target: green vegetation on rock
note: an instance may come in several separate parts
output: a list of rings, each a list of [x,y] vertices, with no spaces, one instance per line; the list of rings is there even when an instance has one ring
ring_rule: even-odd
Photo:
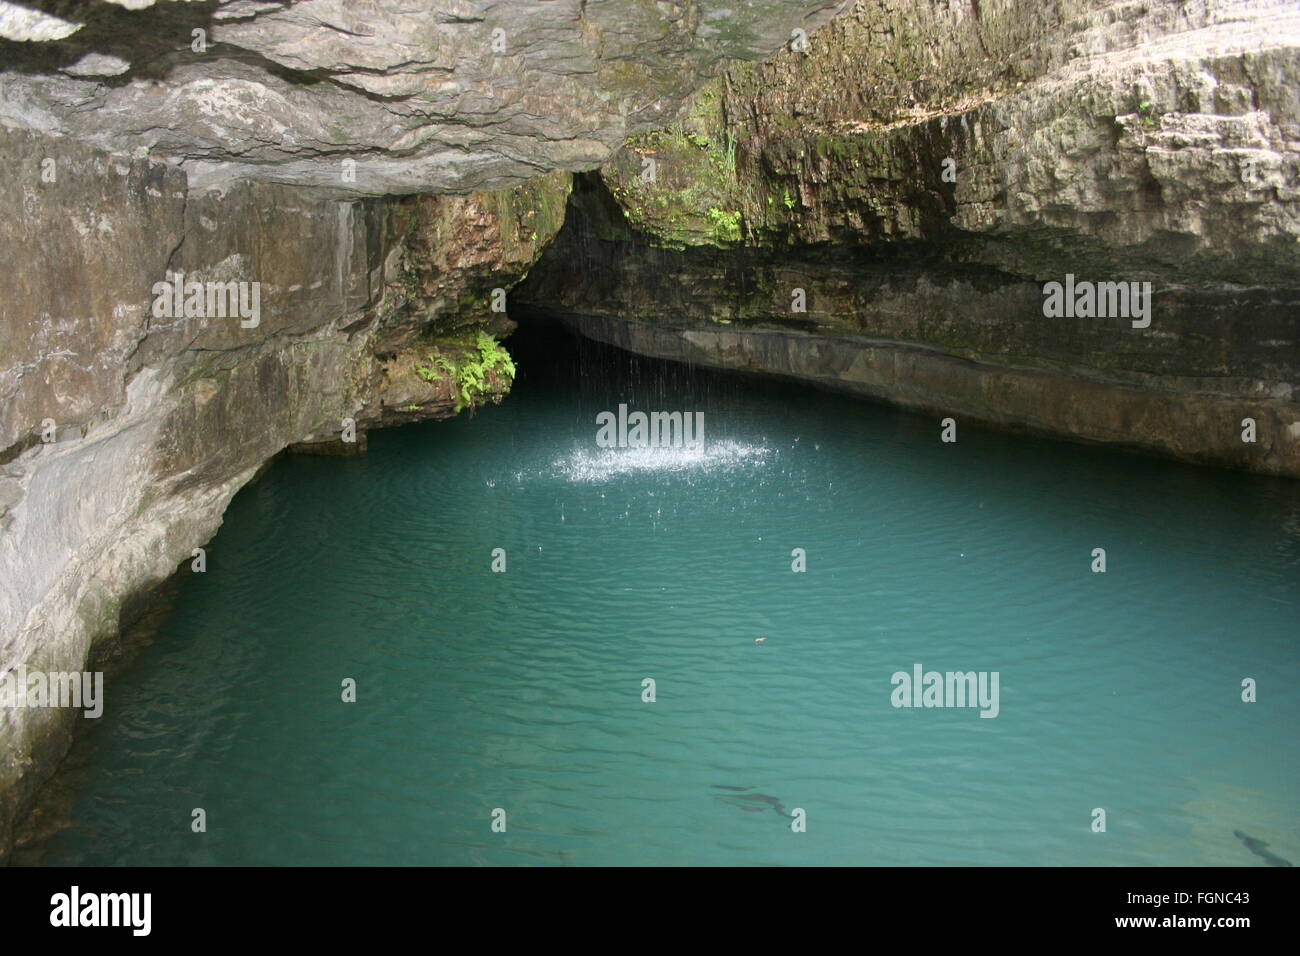
[[[742,240],[745,218],[737,160],[737,141],[726,121],[721,88],[715,81],[696,94],[679,123],[632,138],[625,149],[601,171],[604,180],[625,211],[630,224],[661,247],[680,249],[701,245],[732,245]],[[653,175],[644,175],[652,167]]]
[[[516,367],[507,350],[495,338],[483,331],[478,331],[470,342],[467,338],[440,341],[427,355],[427,364],[415,366],[415,374],[428,383],[442,379],[450,379],[454,384],[457,413],[468,406],[473,407],[488,391],[488,371],[495,372],[509,383],[515,378]]]
[[[732,242],[740,240],[741,236],[740,222],[742,215],[738,212],[727,212],[711,206],[707,214],[714,227],[715,232],[722,240]]]

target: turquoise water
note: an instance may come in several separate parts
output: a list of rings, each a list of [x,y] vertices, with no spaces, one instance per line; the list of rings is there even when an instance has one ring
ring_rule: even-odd
[[[1231,834],[1237,828],[1300,863],[1300,772],[1296,763],[1300,510],[1296,484],[962,427],[956,444],[940,443],[938,421],[789,384],[712,376],[592,348],[576,367],[565,360],[521,357],[526,372],[505,404],[454,420],[375,432],[363,459],[285,458],[237,496],[208,552],[208,572],[184,577],[174,612],[133,666],[108,687],[106,713],[81,744],[90,779],[76,794],[71,825],[46,844],[47,864],[911,864],[1264,865]],[[642,410],[704,410],[705,453],[598,450],[594,416],[623,402]],[[926,670],[999,672],[999,715],[989,720],[971,708],[894,708],[890,676],[920,663]],[[1258,680],[1258,703],[1241,703],[1241,680]],[[807,573],[791,572],[792,548],[807,550]],[[193,808],[206,810],[207,833],[190,832]],[[491,572],[492,549],[506,549],[507,572]],[[1107,573],[1090,572],[1096,547],[1106,549]],[[357,702],[340,701],[344,678],[357,681]],[[1106,810],[1106,833],[1092,833],[1093,808]],[[656,681],[656,702],[642,702],[642,679]],[[506,810],[506,832],[492,832],[493,809]],[[806,833],[791,830],[795,807],[805,812]]]

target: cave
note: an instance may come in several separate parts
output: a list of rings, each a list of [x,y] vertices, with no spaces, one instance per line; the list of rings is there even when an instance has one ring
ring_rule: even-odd
[[[14,868],[368,866],[1277,867],[1300,856],[1297,659],[1300,549],[1300,10],[1290,0],[508,0],[196,0],[0,0],[0,712],[0,860]]]

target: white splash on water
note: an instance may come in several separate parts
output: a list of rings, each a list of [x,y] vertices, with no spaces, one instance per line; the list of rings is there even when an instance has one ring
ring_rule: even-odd
[[[574,483],[598,483],[620,476],[644,473],[684,473],[727,471],[742,467],[765,464],[770,452],[768,447],[728,440],[724,440],[693,448],[675,447],[604,449],[577,449],[567,456],[552,462],[556,475]]]

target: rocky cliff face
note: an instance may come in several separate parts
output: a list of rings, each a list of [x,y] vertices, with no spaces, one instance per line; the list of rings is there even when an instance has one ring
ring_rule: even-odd
[[[567,314],[580,329],[637,351],[721,366],[789,375],[949,416],[1153,450],[1189,459],[1278,474],[1300,475],[1300,407],[1295,390],[1300,333],[1300,12],[1289,3],[921,2],[906,4],[861,0],[800,50],[786,50],[764,65],[736,67],[695,96],[681,123],[635,138],[575,192],[568,226],[521,291],[520,298]],[[1045,316],[1051,282],[1108,298]],[[1148,315],[1118,297],[1151,284]],[[1253,419],[1255,441],[1243,441],[1244,419]]]
[[[355,454],[372,426],[450,415],[505,394],[514,368],[497,340],[510,329],[504,299],[560,227],[572,170],[589,169],[608,158],[626,136],[674,118],[685,97],[733,58],[766,57],[797,29],[813,30],[843,6],[839,0],[757,0],[735,8],[715,0],[550,0],[413,4],[387,0],[68,2],[32,5],[0,2],[0,245],[7,257],[0,279],[0,671],[75,672],[101,666],[135,597],[188,563],[215,531],[231,496],[281,450]],[[0,708],[0,861],[11,847],[14,822],[66,749],[75,710]]]

